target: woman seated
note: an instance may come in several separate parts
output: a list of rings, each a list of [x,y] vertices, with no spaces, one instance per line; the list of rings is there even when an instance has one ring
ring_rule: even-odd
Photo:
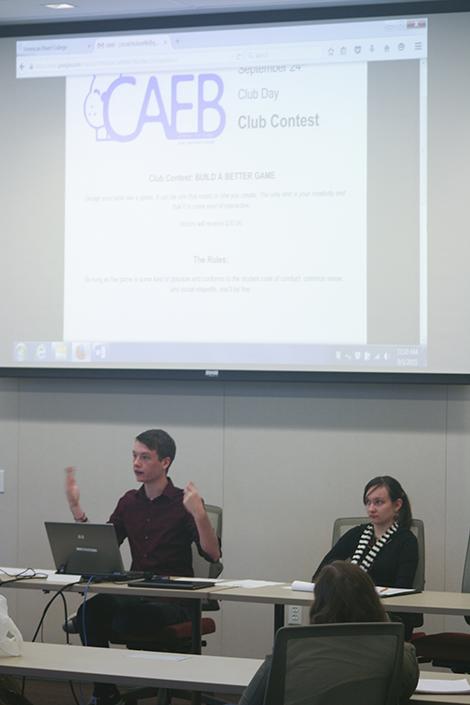
[[[335,561],[322,569],[314,588],[314,601],[310,611],[310,623],[317,624],[360,622],[387,622],[388,618],[371,580],[366,573],[354,564],[342,561]],[[402,679],[400,693],[400,701],[405,703],[414,691],[418,681],[419,671],[414,648],[411,644],[404,642]],[[265,692],[272,658],[268,656],[242,695],[239,705],[263,705]]]
[[[418,548],[417,539],[410,529],[412,518],[410,502],[400,483],[390,476],[380,476],[371,480],[366,484],[363,494],[363,502],[371,523],[355,526],[343,535],[324,558],[311,579],[315,582],[316,577],[324,566],[336,560],[350,560],[369,574],[376,586],[412,588],[418,561]]]
[[[412,518],[411,506],[407,495],[398,481],[391,476],[378,476],[369,481],[364,488],[363,501],[370,523],[356,526],[347,531],[323,559],[312,578],[313,583],[323,567],[335,560],[349,560],[366,571],[377,586],[402,588],[412,588],[418,562],[418,545],[416,537],[410,529]],[[405,628],[405,639],[409,641],[414,627],[422,624],[422,615],[411,613],[406,614],[394,614],[392,619],[403,621]]]

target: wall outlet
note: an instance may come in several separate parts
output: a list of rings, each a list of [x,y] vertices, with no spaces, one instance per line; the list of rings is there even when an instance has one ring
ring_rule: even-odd
[[[302,624],[302,607],[298,605],[288,605],[288,625],[298,625]]]
[[[5,470],[4,469],[0,469],[0,493],[4,493],[5,491],[5,482],[4,478],[5,474]]]

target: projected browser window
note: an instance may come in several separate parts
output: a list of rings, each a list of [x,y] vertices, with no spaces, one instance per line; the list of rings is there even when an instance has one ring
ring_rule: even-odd
[[[14,340],[13,357],[16,364],[35,364],[274,369],[425,368],[427,344],[427,123],[427,20],[422,18],[326,24],[17,41],[16,73],[18,79],[65,79],[65,192],[63,334],[60,340]],[[392,264],[398,249],[413,265],[398,273]],[[397,171],[397,144],[405,182]]]

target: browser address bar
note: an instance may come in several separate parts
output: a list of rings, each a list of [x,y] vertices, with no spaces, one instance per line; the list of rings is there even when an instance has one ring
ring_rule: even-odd
[[[156,70],[170,70],[175,69],[192,71],[201,69],[208,70],[238,69],[240,66],[266,64],[274,64],[298,62],[303,63],[307,55],[309,61],[318,60],[322,55],[320,45],[313,45],[306,50],[305,46],[279,47],[239,48],[233,47],[225,51],[214,51],[205,49],[199,52],[189,51],[174,51],[152,55],[148,53],[129,56],[118,56],[114,53],[110,56],[87,54],[63,55],[51,54],[28,56],[17,56],[17,77],[20,78],[120,73],[133,71],[143,73]]]

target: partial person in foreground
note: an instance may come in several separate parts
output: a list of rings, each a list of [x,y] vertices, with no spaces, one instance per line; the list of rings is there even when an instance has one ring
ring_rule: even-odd
[[[346,561],[335,561],[321,570],[314,588],[314,600],[310,612],[310,624],[326,624],[364,622],[385,622],[389,621],[373,583],[366,573],[357,566]],[[400,694],[400,702],[406,703],[415,689],[420,675],[414,647],[405,641],[404,645],[402,675]],[[263,705],[265,692],[268,680],[271,663],[271,656],[267,656],[264,662],[242,695],[239,705]],[[311,669],[322,667],[312,662]]]
[[[344,534],[322,560],[312,578],[313,583],[324,566],[338,560],[349,560],[368,574],[377,586],[400,588],[412,588],[418,563],[418,545],[416,537],[411,530],[412,514],[409,498],[399,482],[391,476],[379,476],[370,480],[366,485],[363,492],[363,502],[370,521],[352,528]],[[412,614],[404,615],[400,613],[399,617],[405,626],[405,639],[409,641],[414,626],[421,623],[421,616]]]
[[[195,542],[201,555],[215,563],[220,557],[220,546],[196,486],[190,481],[184,490],[174,486],[167,474],[176,453],[175,442],[168,433],[159,429],[150,429],[136,436],[132,453],[135,479],[143,485],[138,489],[129,490],[121,497],[109,520],[115,527],[119,543],[128,538],[132,559],[131,570],[149,571],[160,575],[193,576],[191,543]],[[138,597],[122,597],[100,594],[84,602],[77,613],[77,623],[83,645],[107,647],[112,636],[125,637],[131,635],[133,641],[150,636],[162,627],[189,620],[190,614],[184,601]],[[66,471],[66,496],[75,521],[85,523],[88,519],[82,507],[74,468],[68,467]],[[113,684],[95,684],[90,705],[112,705],[119,701],[119,692]]]

